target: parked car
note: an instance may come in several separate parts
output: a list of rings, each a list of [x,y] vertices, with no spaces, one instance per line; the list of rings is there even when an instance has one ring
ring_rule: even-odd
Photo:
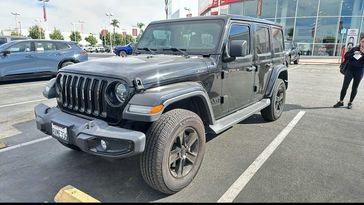
[[[130,43],[129,44],[121,46],[116,46],[114,49],[114,53],[119,56],[124,57],[128,56],[126,55],[131,55],[133,53],[133,49],[135,45],[136,44]]]
[[[100,53],[104,53],[106,51],[105,47],[101,46],[96,46],[95,48],[95,52]]]
[[[23,40],[30,39],[32,38],[20,36],[0,36],[0,45],[16,40]]]
[[[69,65],[89,60],[86,52],[79,47],[76,43],[64,41],[40,40],[22,40],[20,41],[13,41],[0,46],[0,79],[4,80],[16,78],[35,77],[43,75],[55,75],[59,69]]]
[[[285,60],[286,66],[287,66],[293,62],[295,63],[293,64],[298,64],[300,59],[300,57],[302,53],[300,49],[298,47],[296,43],[291,41],[287,41],[285,44]]]
[[[85,46],[84,49],[85,51],[91,53],[96,52],[96,47],[92,46]]]
[[[48,135],[52,136],[68,148],[107,158],[124,158],[140,154],[140,163],[141,175],[150,186],[163,193],[172,194],[178,192],[191,183],[202,163],[206,148],[206,133],[219,134],[245,119],[260,111],[263,118],[267,121],[278,120],[283,113],[288,85],[288,72],[284,62],[284,47],[282,27],[274,22],[244,16],[222,15],[220,16],[196,17],[181,19],[164,20],[150,23],[145,30],[136,47],[133,56],[121,59],[109,58],[91,61],[61,69],[56,78],[50,80],[43,93],[46,98],[57,98],[58,106],[50,107],[42,103],[35,107],[35,116],[37,128]]]

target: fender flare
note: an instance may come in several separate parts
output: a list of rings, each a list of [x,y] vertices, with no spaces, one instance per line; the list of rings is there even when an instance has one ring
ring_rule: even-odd
[[[215,120],[212,108],[209,97],[204,88],[200,83],[196,82],[182,82],[184,83],[179,83],[157,87],[143,91],[145,92],[135,94],[128,103],[123,112],[123,119],[131,120],[134,121],[153,122],[158,120],[165,109],[170,105],[181,100],[187,99],[193,97],[199,97],[203,103],[203,106],[207,114],[209,123],[214,124]],[[134,112],[129,110],[130,106],[152,107],[158,105],[163,105],[163,109],[159,113],[155,114],[150,114]]]
[[[284,81],[286,85],[286,90],[288,87],[288,71],[287,67],[283,65],[279,65],[274,69],[273,70],[269,80],[265,94],[265,97],[271,97],[272,95],[274,86],[277,79],[280,78]]]

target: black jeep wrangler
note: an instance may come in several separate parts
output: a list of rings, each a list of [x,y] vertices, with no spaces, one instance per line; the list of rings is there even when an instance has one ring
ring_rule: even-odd
[[[141,153],[140,166],[142,176],[149,185],[155,189],[168,194],[178,192],[189,184],[197,174],[203,159],[205,150],[206,133],[220,133],[259,111],[266,121],[275,121],[281,116],[285,103],[288,75],[284,59],[284,47],[282,27],[266,20],[239,16],[225,15],[160,21],[152,22],[146,29],[138,43],[132,56],[125,58],[108,58],[72,65],[61,69],[56,78],[50,80],[43,93],[46,98],[57,98],[58,106],[51,108],[43,104],[37,105],[35,109],[37,128],[47,134],[51,135],[66,147],[104,157],[123,158]]]

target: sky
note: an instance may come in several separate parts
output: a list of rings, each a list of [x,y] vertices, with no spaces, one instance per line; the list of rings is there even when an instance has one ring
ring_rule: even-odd
[[[146,26],[152,21],[165,19],[164,0],[51,0],[46,4],[47,10],[47,22],[46,26],[50,31],[55,27],[63,32],[70,32],[73,28],[72,22],[77,23],[75,26],[77,31],[81,31],[81,25],[77,22],[84,21],[83,28],[83,33],[92,33],[97,34],[108,24],[109,18],[105,13],[111,13],[115,16],[111,17],[120,21],[120,28],[117,32],[125,31],[131,34],[131,28],[139,22],[143,22]],[[42,3],[37,0],[0,0],[0,30],[9,29],[9,28],[13,29],[15,26],[15,17],[10,13],[13,12],[21,13],[17,20],[20,20],[22,29],[27,29],[32,26],[38,24],[35,19],[43,19],[43,12]]]

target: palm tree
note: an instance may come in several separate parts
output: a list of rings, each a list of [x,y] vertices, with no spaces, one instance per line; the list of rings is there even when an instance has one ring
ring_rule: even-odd
[[[118,29],[119,27],[120,22],[116,19],[113,19],[111,23],[109,24],[113,26],[113,36],[115,42],[115,30],[116,26]]]
[[[144,23],[140,22],[136,24],[138,25],[136,26],[140,29],[140,33],[143,33],[143,27],[146,25]]]

